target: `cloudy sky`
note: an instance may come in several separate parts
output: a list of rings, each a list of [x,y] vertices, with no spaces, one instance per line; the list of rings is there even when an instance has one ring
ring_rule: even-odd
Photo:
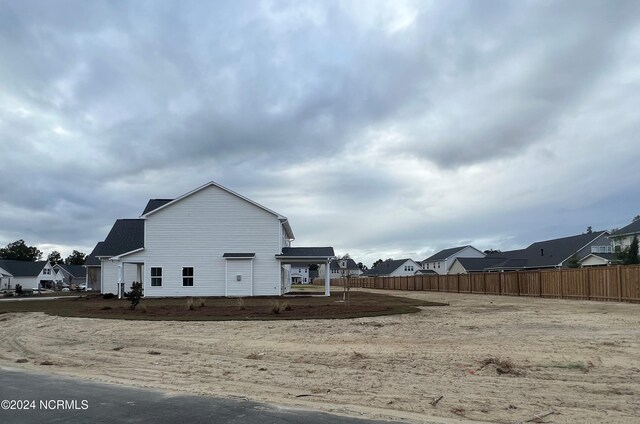
[[[640,7],[639,1],[508,1],[214,1],[0,1],[0,246],[21,238],[45,252],[78,249],[88,253],[105,236],[116,218],[138,217],[149,198],[173,198],[213,180],[288,216],[297,237],[295,245],[328,245],[369,265],[376,259],[410,257],[419,260],[442,248],[470,243],[483,250],[521,248],[534,241],[582,233],[588,225],[600,230],[626,225],[640,210]]]

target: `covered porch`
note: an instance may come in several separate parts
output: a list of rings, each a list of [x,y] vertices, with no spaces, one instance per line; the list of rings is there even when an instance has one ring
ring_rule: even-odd
[[[280,262],[281,268],[281,282],[283,294],[290,288],[290,282],[288,266],[303,265],[316,264],[320,265],[325,264],[328,270],[331,260],[336,258],[332,247],[284,247],[281,254],[276,255],[276,259]],[[330,296],[330,274],[326,272],[325,279],[325,285],[324,296]]]

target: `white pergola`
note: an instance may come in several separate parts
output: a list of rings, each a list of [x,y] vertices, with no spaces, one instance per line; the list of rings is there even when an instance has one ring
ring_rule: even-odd
[[[282,265],[307,264],[325,264],[327,270],[329,270],[331,260],[336,259],[332,248],[328,247],[320,248],[301,247],[299,248],[287,247],[289,248],[283,248],[283,253],[275,256]],[[329,297],[331,292],[330,285],[330,272],[325,272],[325,296]]]

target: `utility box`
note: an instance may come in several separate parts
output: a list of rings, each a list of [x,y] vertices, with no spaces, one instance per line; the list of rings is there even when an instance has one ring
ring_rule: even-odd
[[[236,277],[236,281],[242,281],[242,277],[241,274],[237,274]]]

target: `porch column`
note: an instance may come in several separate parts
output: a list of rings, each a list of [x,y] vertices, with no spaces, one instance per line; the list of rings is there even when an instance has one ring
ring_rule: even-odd
[[[118,267],[118,298],[122,300],[122,289],[124,281],[124,267],[122,262],[119,262]]]
[[[331,282],[330,275],[331,274],[330,267],[330,262],[328,259],[326,263],[325,274],[325,296],[330,296],[330,280]]]

